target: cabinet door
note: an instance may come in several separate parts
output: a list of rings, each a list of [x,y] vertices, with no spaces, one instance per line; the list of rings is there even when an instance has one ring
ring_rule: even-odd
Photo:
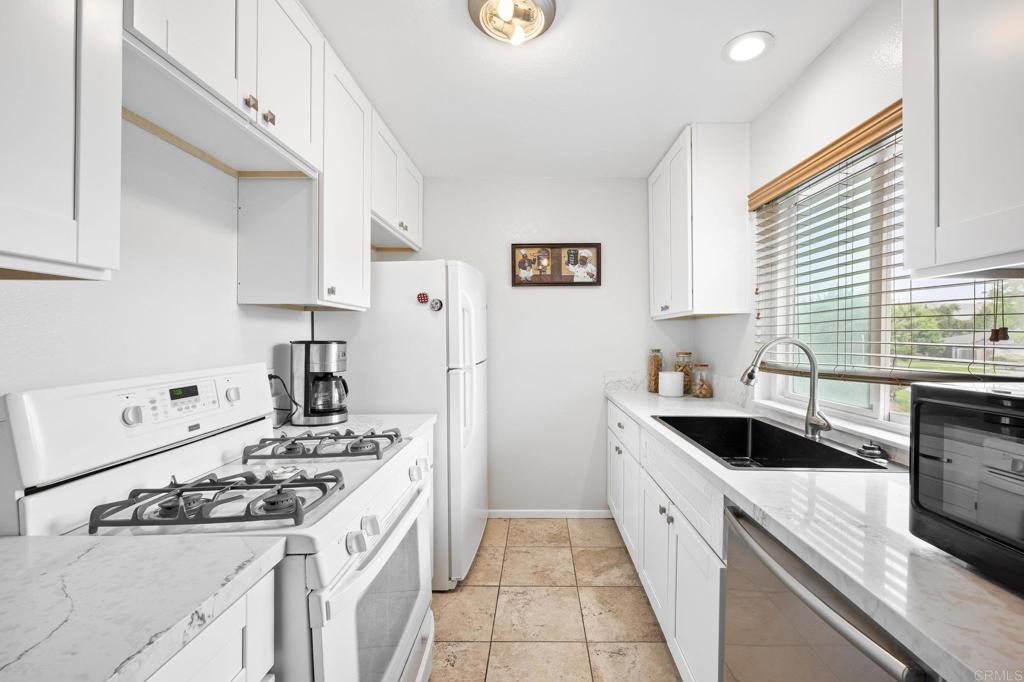
[[[312,165],[319,169],[322,155],[324,39],[295,0],[259,0],[258,9],[256,50],[257,60],[257,94],[260,112],[257,124]]]
[[[638,512],[639,508],[640,482],[639,478],[640,468],[638,462],[628,451],[623,458],[622,495],[622,503],[621,507],[623,539],[630,554],[636,563],[639,532]]]
[[[372,111],[369,101],[335,54],[328,48],[326,55],[324,110],[324,158],[319,191],[322,204],[320,226],[320,297],[333,302],[364,308],[370,306],[370,162]]]
[[[120,118],[122,5],[120,0],[70,1],[8,0],[0,4],[0,83],[4,84],[4,104],[0,109],[0,129],[5,130],[0,177],[0,268],[70,277],[107,278],[107,269],[117,268],[120,209]]]
[[[684,678],[696,682],[716,682],[721,681],[723,592],[725,565],[685,519],[677,516],[671,525],[674,529],[675,574],[674,607],[674,644],[687,669]]]
[[[127,7],[133,13],[126,21],[132,31],[169,56],[172,60],[195,76],[199,81],[234,105],[237,97],[236,62],[236,0],[133,0]]]
[[[670,242],[669,255],[670,306],[673,313],[684,313],[693,309],[692,295],[691,238],[692,216],[690,199],[691,195],[691,128],[687,127],[677,143],[670,152],[668,162],[669,186],[669,238]]]
[[[620,442],[611,432],[607,432],[607,501],[612,515],[621,527],[623,520],[622,514],[623,484],[623,461],[626,456]]]
[[[380,220],[393,229],[397,228],[399,211],[399,177],[402,153],[399,145],[378,114],[374,111],[373,122],[372,159],[372,210]]]
[[[416,246],[422,246],[422,191],[423,181],[422,176],[408,158],[404,156],[399,185],[399,219],[398,226]]]
[[[647,590],[648,597],[662,627],[667,632],[671,632],[672,620],[670,569],[671,559],[671,528],[667,521],[670,503],[667,497],[645,471],[641,476],[641,521],[642,543],[640,569],[641,577]]]
[[[669,169],[667,159],[658,166],[648,180],[650,260],[650,277],[651,315],[655,317],[666,315],[670,312],[672,291],[671,278],[671,238]]]

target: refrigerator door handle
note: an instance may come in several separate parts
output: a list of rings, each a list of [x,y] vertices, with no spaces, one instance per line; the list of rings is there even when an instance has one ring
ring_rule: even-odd
[[[734,532],[768,569],[800,600],[831,627],[874,663],[899,682],[923,682],[927,679],[923,671],[914,665],[900,660],[896,656],[851,623],[789,572],[762,546],[762,542],[754,538],[742,520],[744,514],[738,510],[727,508],[725,512],[726,521]],[[792,554],[788,550],[781,546],[776,551]]]

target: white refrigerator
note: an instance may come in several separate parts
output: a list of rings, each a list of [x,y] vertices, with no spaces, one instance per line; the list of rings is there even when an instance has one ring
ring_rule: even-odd
[[[481,541],[488,513],[487,474],[487,332],[485,278],[473,267],[456,261],[373,262],[370,311],[317,317],[317,338],[330,337],[348,342],[348,370],[345,374],[351,389],[348,405],[352,413],[436,413],[434,460],[434,523],[433,590],[452,590],[466,576]]]

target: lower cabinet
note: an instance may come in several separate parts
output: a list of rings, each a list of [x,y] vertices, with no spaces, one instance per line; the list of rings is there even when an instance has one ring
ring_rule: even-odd
[[[640,466],[638,461],[628,451],[623,458],[621,519],[620,528],[626,548],[635,563],[637,559],[637,551],[639,544],[639,530]]]
[[[270,572],[192,640],[154,674],[148,678],[148,682],[259,682],[264,679],[274,665],[274,573]]]
[[[674,555],[673,636],[666,638],[684,679],[696,682],[716,682],[722,679],[721,667],[722,663],[725,565],[684,517],[671,524],[674,529],[672,541]]]
[[[647,473],[643,472],[640,477],[641,542],[639,573],[652,607],[665,633],[671,633],[674,610],[672,606],[672,589],[674,585],[671,572],[672,564],[672,530],[668,519],[672,517],[671,503],[666,495]]]
[[[613,517],[621,526],[623,522],[622,508],[623,496],[623,482],[624,460],[628,458],[619,440],[609,431],[607,437],[607,500],[609,508]]]

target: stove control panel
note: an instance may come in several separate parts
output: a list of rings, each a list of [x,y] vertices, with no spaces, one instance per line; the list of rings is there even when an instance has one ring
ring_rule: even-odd
[[[196,415],[218,410],[221,398],[214,379],[204,379],[191,383],[156,386],[144,388],[124,395],[127,405],[121,412],[121,422],[125,427],[133,428],[143,424],[156,424],[175,420],[192,418]],[[231,386],[225,392],[225,397],[230,404],[240,400],[240,389]]]

